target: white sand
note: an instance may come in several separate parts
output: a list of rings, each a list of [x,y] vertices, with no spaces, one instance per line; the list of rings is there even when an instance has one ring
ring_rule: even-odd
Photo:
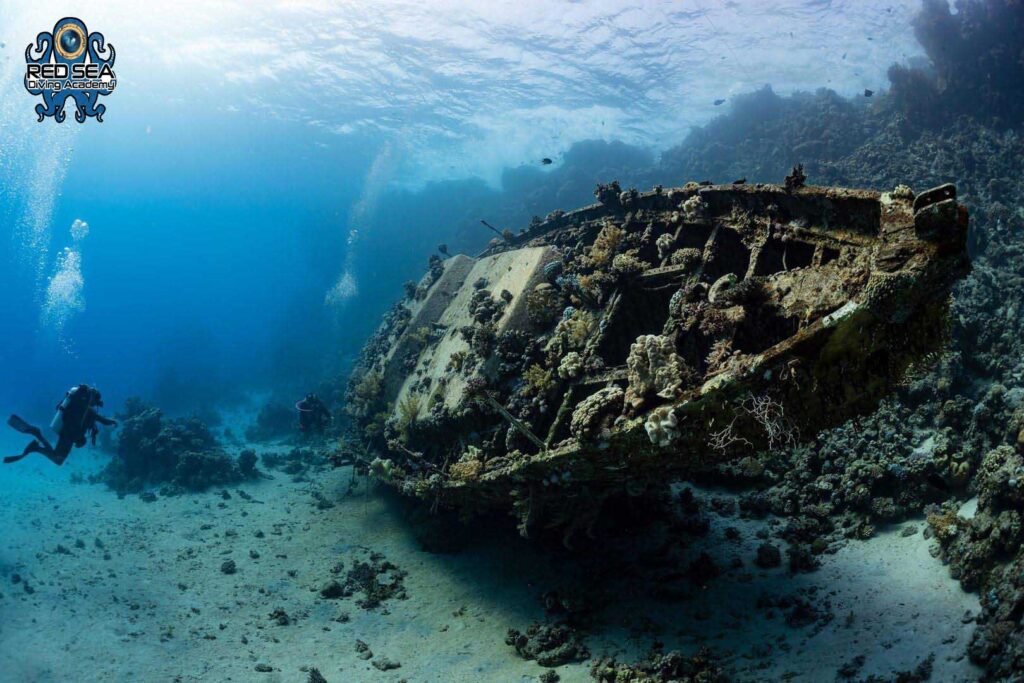
[[[521,659],[504,643],[505,631],[544,618],[538,594],[565,583],[558,560],[514,539],[499,537],[452,556],[422,552],[395,507],[374,492],[347,494],[348,468],[327,472],[316,484],[291,482],[288,476],[274,471],[274,480],[240,486],[256,500],[243,501],[232,486],[230,501],[213,492],[143,502],[135,495],[121,500],[101,486],[69,483],[70,474],[94,471],[105,457],[78,450],[60,470],[37,456],[0,471],[0,594],[0,681],[26,683],[37,681],[306,681],[302,667],[316,666],[329,681],[531,681],[545,669]],[[734,554],[743,558],[746,568],[727,572],[689,600],[668,604],[641,596],[613,596],[588,642],[595,655],[614,650],[632,657],[648,649],[653,638],[689,649],[702,641],[723,654],[738,680],[778,680],[789,671],[793,680],[832,681],[838,667],[858,654],[867,657],[860,676],[911,667],[935,651],[935,681],[973,680],[977,674],[963,655],[971,627],[960,622],[965,610],[977,611],[977,598],[963,593],[929,552],[920,532],[906,539],[893,530],[827,557],[819,572],[792,577],[783,569],[763,571],[753,566],[756,523],[719,519],[708,536],[688,551],[695,555],[705,545],[724,566]],[[318,593],[338,560],[351,567],[352,553],[363,547],[378,551],[407,572],[408,597],[366,612],[349,599],[323,600]],[[779,613],[772,619],[754,605],[761,593],[789,593],[816,586],[831,601],[835,619],[813,636],[816,627],[788,628]],[[356,657],[355,639],[364,640],[376,656],[401,662],[400,669],[382,672]],[[562,681],[587,681],[588,663],[559,667]],[[290,626],[277,626],[267,615],[280,606],[294,619]],[[723,541],[720,528],[731,524],[741,529],[741,544]],[[336,506],[319,511],[309,491],[318,487]],[[222,574],[219,567],[228,557],[238,564],[237,574]],[[10,579],[17,572],[36,590],[32,595]],[[650,620],[656,626],[638,638],[635,629]],[[3,443],[10,452],[21,442],[7,436]],[[270,674],[255,671],[258,662],[274,667]],[[344,611],[352,617],[347,624],[332,620]],[[54,552],[59,543],[71,554]]]

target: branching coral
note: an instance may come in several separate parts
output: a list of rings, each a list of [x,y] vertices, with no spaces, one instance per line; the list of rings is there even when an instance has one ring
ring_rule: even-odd
[[[374,369],[364,373],[349,391],[346,408],[349,413],[358,417],[364,417],[370,414],[380,398],[383,386],[383,378],[381,373]]]
[[[582,349],[591,333],[594,327],[594,316],[589,312],[577,309],[566,309],[565,313],[553,332],[548,342],[546,349],[549,353],[554,353],[559,359],[570,351]]]
[[[786,418],[783,404],[776,399],[768,395],[756,396],[752,394],[748,394],[741,407],[759,424],[764,431],[769,450],[791,445],[796,441],[796,430],[793,424]]]
[[[580,276],[578,281],[580,293],[594,302],[600,303],[604,301],[606,292],[615,284],[615,279],[610,273],[599,271],[594,273]]]
[[[710,432],[708,444],[711,449],[720,452],[727,452],[734,444],[743,444],[747,446],[751,445],[750,441],[739,435],[736,431],[735,426],[738,416],[734,416],[732,420],[716,431]]]
[[[713,374],[719,371],[726,363],[732,353],[732,341],[727,339],[719,339],[713,343],[705,362],[707,375]]]
[[[602,227],[595,240],[588,255],[583,260],[586,266],[595,269],[602,269],[610,264],[625,236],[625,231],[613,223],[609,222]]]
[[[411,429],[419,419],[422,412],[424,403],[421,395],[416,393],[410,392],[403,399],[398,402],[396,414],[398,431],[401,435],[403,440],[407,440]]]
[[[524,384],[523,389],[524,393],[530,396],[538,396],[545,395],[554,388],[555,384],[553,373],[537,364],[533,364],[523,373],[523,380]]]

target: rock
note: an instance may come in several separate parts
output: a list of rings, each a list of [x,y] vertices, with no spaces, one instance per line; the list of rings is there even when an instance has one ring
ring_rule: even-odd
[[[580,639],[576,631],[566,624],[544,624],[534,623],[524,633],[510,628],[506,637],[506,644],[511,645],[522,658],[529,660],[536,660],[539,665],[547,667],[556,667],[574,661],[582,661],[590,658],[590,652]]]
[[[228,575],[235,574],[237,570],[236,562],[230,559],[223,562],[220,567],[221,572]]]
[[[291,619],[287,613],[282,608],[278,607],[268,615],[271,620],[279,626],[287,626],[291,624]]]
[[[266,673],[273,672],[273,667],[267,664],[263,663],[259,663],[255,665],[255,670],[258,672],[262,672]]]
[[[382,658],[376,659],[372,662],[372,666],[382,671],[387,671],[397,669],[401,667],[400,663],[383,656]]]
[[[782,558],[781,552],[777,546],[769,543],[763,543],[758,546],[755,564],[760,567],[765,569],[777,567],[781,566]]]
[[[343,586],[338,581],[331,581],[322,588],[319,593],[322,598],[327,599],[339,599],[346,596],[346,592]]]

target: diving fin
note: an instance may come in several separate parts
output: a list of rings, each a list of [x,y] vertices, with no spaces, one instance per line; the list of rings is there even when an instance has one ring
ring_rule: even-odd
[[[51,448],[49,442],[38,428],[28,423],[16,415],[11,415],[8,420],[8,425],[19,432],[27,434],[33,437],[43,446],[47,448]]]
[[[3,458],[3,464],[10,464],[18,461],[24,458],[28,455],[34,452],[41,452],[41,445],[36,441],[31,441],[25,448],[22,454],[14,456],[8,456]]]
[[[7,419],[7,424],[12,428],[22,433],[32,435],[34,436],[39,430],[22,419],[18,416],[13,414]]]

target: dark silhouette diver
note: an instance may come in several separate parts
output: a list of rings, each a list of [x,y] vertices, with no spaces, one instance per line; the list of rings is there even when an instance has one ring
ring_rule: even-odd
[[[322,432],[333,419],[324,402],[314,393],[310,393],[294,405],[299,412],[299,426],[301,431],[307,433]]]
[[[69,390],[62,401],[56,408],[56,413],[49,426],[58,434],[58,443],[54,448],[40,430],[16,415],[11,415],[8,420],[8,425],[18,431],[33,437],[33,441],[28,444],[20,455],[4,457],[4,464],[14,463],[32,453],[40,453],[59,466],[63,464],[73,447],[83,447],[90,436],[94,445],[98,430],[97,424],[116,427],[117,421],[101,416],[97,409],[103,405],[100,391],[83,383]]]

